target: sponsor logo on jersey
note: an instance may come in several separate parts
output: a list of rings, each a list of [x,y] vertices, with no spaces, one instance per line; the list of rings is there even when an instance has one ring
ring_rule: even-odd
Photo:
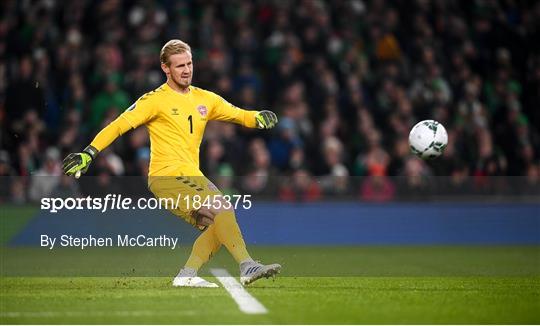
[[[206,106],[202,105],[199,105],[197,108],[197,109],[201,115],[201,116],[206,117],[207,115],[207,110]]]

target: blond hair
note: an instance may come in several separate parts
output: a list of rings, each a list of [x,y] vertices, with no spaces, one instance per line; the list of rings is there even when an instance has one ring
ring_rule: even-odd
[[[191,49],[189,45],[186,43],[180,40],[176,39],[171,39],[173,40],[168,41],[162,48],[160,52],[160,62],[163,64],[168,65],[170,64],[169,59],[171,55],[184,53],[185,52],[190,52],[191,54]]]

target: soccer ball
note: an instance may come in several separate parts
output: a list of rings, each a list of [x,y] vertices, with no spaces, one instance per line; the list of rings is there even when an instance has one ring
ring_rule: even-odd
[[[441,155],[448,143],[448,136],[446,130],[443,125],[436,121],[432,120],[425,120],[416,124],[411,130],[409,136],[409,143],[412,153],[423,159],[432,159]]]

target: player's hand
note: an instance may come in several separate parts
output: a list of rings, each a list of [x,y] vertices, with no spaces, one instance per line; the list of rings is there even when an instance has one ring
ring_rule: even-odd
[[[97,153],[97,150],[91,146],[88,146],[83,152],[79,153],[72,153],[67,156],[63,161],[63,165],[62,167],[65,174],[69,176],[73,176],[74,175],[77,179],[82,174],[86,173],[93,159]]]
[[[278,119],[275,113],[271,111],[267,110],[265,110],[258,112],[255,116],[256,121],[258,129],[270,129],[274,127],[278,122]]]

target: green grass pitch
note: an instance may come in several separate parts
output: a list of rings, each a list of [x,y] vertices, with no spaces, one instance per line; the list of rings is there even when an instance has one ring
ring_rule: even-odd
[[[118,248],[49,250],[41,248],[9,247],[5,245],[24,225],[36,210],[3,207],[0,222],[0,324],[95,324],[160,324],[256,324],[263,323],[286,324],[387,324],[398,323],[421,324],[540,324],[540,246],[492,247],[478,246],[382,247],[370,246],[336,247],[250,247],[251,254],[266,263],[277,262],[283,264],[283,273],[274,280],[259,280],[247,290],[268,309],[267,315],[247,315],[242,313],[225,289],[180,289],[171,287],[171,280],[189,253],[190,248],[184,247],[175,250]],[[208,272],[208,267],[226,268],[233,275],[238,275],[237,265],[223,248],[201,272],[208,280],[216,281]]]
[[[182,289],[170,287],[171,278],[189,251],[189,247],[178,250],[130,250],[115,248],[104,250],[61,250],[49,252],[43,249],[5,247],[1,250],[2,270],[0,301],[0,322],[13,324],[24,323],[71,323],[140,324],[155,323],[194,324],[261,323],[292,324],[408,323],[419,324],[480,324],[489,323],[522,324],[540,323],[540,249],[536,247],[252,247],[253,255],[269,262],[278,261],[284,265],[284,273],[274,280],[259,280],[247,290],[269,310],[265,315],[247,315],[242,313],[225,289]],[[211,263],[211,267],[226,267],[234,276],[239,273],[229,254],[222,250]]]

